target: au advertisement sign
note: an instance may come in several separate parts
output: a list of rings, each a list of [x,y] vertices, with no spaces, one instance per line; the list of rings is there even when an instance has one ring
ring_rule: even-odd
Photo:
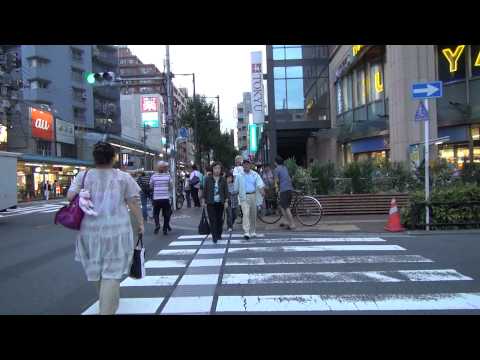
[[[40,110],[35,108],[31,108],[31,119],[32,133],[32,137],[38,138],[49,141],[54,141],[54,122],[52,114],[49,112]]]
[[[263,83],[262,60],[262,51],[251,52],[251,69],[252,83],[251,108],[253,116],[253,120],[254,124],[264,124],[264,92]]]
[[[142,96],[141,99],[142,126],[149,126],[153,128],[159,128],[159,98],[155,96]]]

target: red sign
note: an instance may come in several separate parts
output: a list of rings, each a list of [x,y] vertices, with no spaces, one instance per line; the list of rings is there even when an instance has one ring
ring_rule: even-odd
[[[54,141],[53,119],[53,115],[49,112],[43,111],[33,108],[31,108],[32,137],[40,138],[49,141]]]
[[[141,104],[142,112],[158,112],[158,99],[159,98],[155,97],[142,96],[141,100]]]

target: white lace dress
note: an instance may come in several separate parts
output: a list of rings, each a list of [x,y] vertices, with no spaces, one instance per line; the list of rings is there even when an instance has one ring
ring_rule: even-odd
[[[132,260],[134,245],[134,240],[131,222],[126,201],[132,197],[139,196],[140,190],[139,186],[129,174],[116,169],[91,169],[86,176],[84,188],[90,192],[95,209],[98,213],[97,217],[85,214],[76,243],[75,260],[81,262],[83,266],[89,281],[98,281],[102,279],[120,279],[129,272]],[[80,172],[75,178],[69,190],[79,194],[85,172]]]

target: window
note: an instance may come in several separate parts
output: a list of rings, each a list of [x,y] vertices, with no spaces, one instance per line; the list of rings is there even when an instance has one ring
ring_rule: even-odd
[[[289,60],[302,59],[302,46],[300,45],[273,45],[273,60]]]
[[[355,71],[354,76],[355,98],[355,105],[356,107],[365,105],[366,103],[366,86],[365,72],[364,68],[360,68]]]
[[[370,101],[376,101],[381,99],[384,91],[383,79],[383,75],[382,68],[380,64],[372,64],[370,67],[370,76],[369,83],[370,87],[369,91],[370,97]]]
[[[28,64],[30,68],[36,68],[45,66],[49,61],[46,59],[36,57],[34,58],[29,58],[28,60]]]
[[[86,92],[84,89],[80,89],[78,88],[72,87],[72,92],[73,90],[72,96],[73,94],[73,99],[77,101],[85,102],[87,97]]]
[[[50,156],[52,155],[51,148],[51,142],[46,141],[42,140],[37,140],[37,154],[44,156]]]
[[[86,120],[85,115],[85,109],[77,108],[78,107],[73,107],[73,112],[75,120],[80,121],[84,121]]]
[[[343,102],[342,105],[343,111],[347,111],[352,109],[353,107],[352,101],[353,97],[352,88],[352,76],[351,74],[347,76],[345,76],[342,80],[342,98]]]
[[[79,69],[73,68],[71,70],[71,77],[73,81],[82,82],[83,82],[83,71]]]
[[[72,60],[80,62],[84,61],[83,60],[83,51],[79,49],[71,47],[71,52]]]
[[[40,80],[34,80],[30,82],[30,88],[33,89],[37,89],[41,88],[42,89],[46,89],[49,87],[49,83],[48,81]]]
[[[292,66],[290,67],[274,67],[273,71],[274,73],[274,85],[275,107],[276,110],[292,109],[304,109],[303,66]]]
[[[441,81],[448,82],[456,81],[465,79],[466,75],[465,57],[466,51],[466,45],[438,45],[438,59],[439,77]]]

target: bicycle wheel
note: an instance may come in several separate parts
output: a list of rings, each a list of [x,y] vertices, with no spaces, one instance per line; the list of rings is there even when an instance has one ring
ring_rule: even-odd
[[[179,195],[178,197],[177,195],[176,203],[177,201],[176,206],[177,210],[180,210],[183,206],[184,200],[185,200],[183,195]]]
[[[305,226],[313,226],[317,224],[321,220],[322,214],[322,206],[319,201],[315,198],[311,196],[302,196],[296,204],[294,211],[296,217],[301,224]]]
[[[282,215],[280,208],[277,206],[268,208],[268,209],[263,206],[262,207],[262,208],[257,211],[257,218],[262,222],[266,224],[274,224],[278,222],[281,219]]]

